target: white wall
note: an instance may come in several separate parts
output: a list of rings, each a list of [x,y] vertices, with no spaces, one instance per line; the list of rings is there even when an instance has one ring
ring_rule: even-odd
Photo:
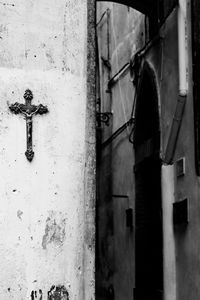
[[[173,204],[175,199],[174,172],[174,165],[167,165],[169,166],[162,165],[162,183],[163,217],[163,232],[164,242],[163,240],[164,245],[163,249],[164,255],[164,300],[176,300],[176,262],[175,245],[175,241],[173,223]]]
[[[13,299],[17,300],[34,299],[54,299],[56,292],[52,290],[52,298],[47,298],[47,294],[53,285],[58,286],[62,290],[64,299],[68,299],[66,289],[69,294],[69,299],[82,299],[82,292],[84,221],[84,187],[85,141],[86,94],[86,51],[87,5],[86,0],[12,0],[8,3],[0,2],[0,173],[0,263],[1,267],[0,278],[0,299]],[[24,154],[26,150],[26,123],[22,115],[15,115],[9,111],[8,105],[17,102],[24,103],[23,95],[26,89],[30,89],[34,93],[33,104],[40,104],[47,105],[50,113],[33,117],[33,141],[35,156],[30,164]],[[31,291],[37,291],[37,296],[31,296]]]

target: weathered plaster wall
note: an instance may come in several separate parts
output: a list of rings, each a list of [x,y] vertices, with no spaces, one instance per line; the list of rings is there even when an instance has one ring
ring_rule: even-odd
[[[200,229],[200,222],[199,224],[200,216],[200,180],[195,171],[195,153],[194,148],[195,144],[194,139],[194,117],[193,94],[192,62],[191,27],[191,1],[188,1],[187,8],[187,25],[188,59],[188,86],[189,86],[186,104],[175,155],[175,160],[181,157],[185,157],[185,175],[176,179],[175,201],[179,201],[187,198],[189,203],[189,224],[183,229],[178,227],[175,232],[176,242],[177,273],[177,300],[185,300],[189,298],[193,300],[200,298],[199,276],[200,264],[200,245],[199,241]]]
[[[133,171],[134,159],[133,146],[129,141],[129,136],[132,128],[128,128],[109,145],[101,150],[101,156],[99,159],[100,172],[99,187],[99,197],[97,200],[97,228],[98,232],[97,239],[98,246],[97,253],[97,299],[115,299],[119,300],[124,299],[133,299],[134,277],[134,228],[130,228],[126,227],[126,209],[130,208],[134,209],[134,177]],[[101,124],[101,142],[103,142],[108,138],[121,126],[130,119],[134,100],[135,89],[129,73],[127,71],[111,89],[110,93],[108,93],[108,80],[118,72],[125,64],[129,62],[133,54],[144,45],[144,16],[130,8],[124,5],[120,5],[102,2],[97,5],[97,22],[101,20],[98,24],[97,29],[99,52],[100,74],[101,79],[100,88],[101,112],[112,112],[112,116],[110,120],[110,125]],[[109,59],[111,69],[110,72],[102,60],[102,55],[104,59]],[[102,19],[100,18],[107,9],[109,9]]]
[[[46,0],[24,0],[20,1],[14,0],[8,3],[0,2],[0,135],[0,167],[1,171],[0,182],[0,234],[1,238],[0,247],[0,262],[1,266],[0,283],[0,299],[84,299],[83,292],[83,283],[84,219],[84,197],[87,193],[88,186],[84,186],[85,164],[85,159],[93,156],[85,155],[86,104],[87,0],[54,0],[50,2]],[[26,125],[24,117],[10,112],[8,106],[16,102],[24,103],[23,95],[26,89],[30,89],[33,93],[33,104],[40,104],[47,105],[50,113],[33,117],[33,143],[35,155],[32,163],[28,162],[24,154],[26,147]],[[87,257],[88,261],[94,250],[93,247]],[[89,289],[93,290],[92,284]]]
[[[193,95],[192,62],[190,1],[187,1],[187,35],[186,39],[188,50],[188,72],[187,76],[189,89],[183,117],[174,155],[172,166],[166,166],[163,161],[162,172],[162,189],[164,237],[164,299],[186,300],[190,299],[195,300],[200,298],[199,277],[200,263],[199,222],[200,216],[199,193],[199,179],[196,174],[195,169],[194,136]],[[178,75],[178,65],[179,59],[178,54],[177,7],[170,14],[160,30],[160,37],[145,54],[144,59],[154,71],[158,90],[161,134],[161,159],[164,159],[171,127],[177,104],[179,80]],[[116,292],[115,297],[129,299],[128,288],[134,281],[132,272],[128,274],[127,260],[133,271],[133,258],[128,254],[127,240],[132,241],[129,233],[124,231],[124,208],[130,206],[134,207],[134,202],[128,202],[126,197],[114,199],[110,210],[113,215],[113,223],[106,226],[110,229],[109,239],[103,231],[107,229],[102,226],[100,246],[100,253],[102,257],[101,274],[105,281],[102,288],[104,292],[112,286]],[[102,223],[107,220],[109,216],[103,216],[107,202],[111,200],[111,194],[131,195],[130,199],[134,199],[133,191],[131,191],[131,182],[134,183],[131,177],[131,169],[134,159],[132,149],[128,146],[127,137],[128,133],[126,132],[115,140],[112,145],[112,153],[111,170],[106,169],[108,156],[102,151],[103,173],[107,175],[102,180],[102,187],[106,186],[108,179],[112,178],[111,184],[112,188],[106,195],[105,190],[102,195],[104,202],[100,202],[100,215]],[[116,21],[110,22],[118,28],[113,35],[118,42],[112,49],[111,61],[113,70],[118,70],[126,60],[131,52],[129,46],[130,41],[134,43],[137,38],[133,35],[129,35],[126,41],[126,26],[128,18],[128,13],[123,7],[122,12],[116,11]],[[130,109],[128,80],[128,74],[114,86],[112,93],[112,105],[110,106],[113,111],[113,127],[112,132],[120,126]],[[189,223],[185,226],[173,226],[173,203],[181,201],[187,197],[189,204]],[[177,178],[176,169],[176,160],[185,157],[185,174]],[[113,253],[113,265],[105,264],[108,254]],[[124,284],[125,278],[131,278],[132,282]],[[108,284],[106,285],[106,272],[110,275]],[[104,138],[107,130],[104,126],[102,135]],[[99,297],[99,299],[112,299],[108,294],[107,298]],[[106,236],[107,238],[107,245],[102,238]],[[131,241],[130,246],[134,250],[134,245]],[[113,7],[109,3],[111,11]],[[121,25],[124,31],[120,30]],[[130,18],[133,22],[134,17]]]
[[[163,182],[168,179],[163,187],[164,240],[165,242],[164,254],[165,272],[165,289],[165,296],[167,300],[170,295],[170,299],[184,300],[189,299],[199,299],[200,295],[199,282],[199,272],[200,266],[199,253],[200,249],[199,238],[199,218],[200,214],[199,197],[199,179],[196,174],[195,169],[194,135],[193,96],[192,61],[191,32],[191,13],[190,1],[187,2],[187,27],[188,71],[187,77],[189,88],[184,112],[173,159],[173,166],[163,166]],[[177,26],[177,10],[175,9],[167,19],[160,32],[162,39],[147,54],[145,58],[151,65],[155,71],[158,84],[158,90],[160,97],[160,106],[162,137],[162,148],[161,157],[164,158],[173,118],[175,113],[178,97],[178,86],[179,82],[178,73],[178,63]],[[180,225],[173,228],[172,207],[173,202],[179,202],[187,197],[189,205],[189,222],[186,226]],[[181,158],[185,158],[185,175],[178,177],[176,173],[176,161]]]

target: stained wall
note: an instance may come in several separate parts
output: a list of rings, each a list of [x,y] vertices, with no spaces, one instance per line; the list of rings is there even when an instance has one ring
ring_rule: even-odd
[[[87,107],[87,80],[86,76],[87,64],[87,1],[54,0],[50,2],[46,0],[39,1],[25,0],[20,1],[14,0],[10,2],[0,2],[0,136],[0,201],[1,205],[0,216],[0,262],[1,266],[0,283],[0,299],[45,299],[93,299],[94,282],[88,282],[84,275],[84,253],[87,252],[87,276],[92,278],[93,250],[90,233],[88,229],[86,242],[85,225],[88,218],[92,221],[92,215],[89,202],[88,187],[85,183],[95,176],[92,170],[85,181],[85,176],[92,164],[88,168],[88,159],[92,160],[94,151],[88,154],[88,143],[86,143],[86,133],[91,127],[86,116],[93,106]],[[33,150],[35,154],[31,163],[25,157],[26,145],[26,125],[25,116],[21,114],[13,114],[8,107],[16,102],[24,103],[24,93],[28,88],[33,92],[33,105],[43,104],[48,107],[48,114],[33,116]],[[87,204],[87,215],[85,215],[85,200]],[[89,287],[85,292],[84,284]]]

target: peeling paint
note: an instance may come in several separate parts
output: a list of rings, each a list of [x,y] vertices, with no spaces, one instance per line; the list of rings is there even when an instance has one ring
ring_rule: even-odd
[[[69,294],[67,290],[63,285],[59,285],[57,286],[53,285],[48,293],[48,300],[69,300]]]

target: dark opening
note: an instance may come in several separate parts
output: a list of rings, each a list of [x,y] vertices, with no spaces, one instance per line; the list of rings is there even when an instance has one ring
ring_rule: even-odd
[[[155,82],[149,67],[145,66],[141,82],[139,96],[137,100],[136,111],[135,144],[135,158],[136,162],[135,169],[135,183],[136,199],[135,208],[136,212],[135,227],[135,264],[136,262],[135,278],[136,282],[135,295],[135,300],[161,300],[163,292],[163,239],[162,216],[161,187],[161,164],[159,156],[160,141],[159,126],[158,102]]]

